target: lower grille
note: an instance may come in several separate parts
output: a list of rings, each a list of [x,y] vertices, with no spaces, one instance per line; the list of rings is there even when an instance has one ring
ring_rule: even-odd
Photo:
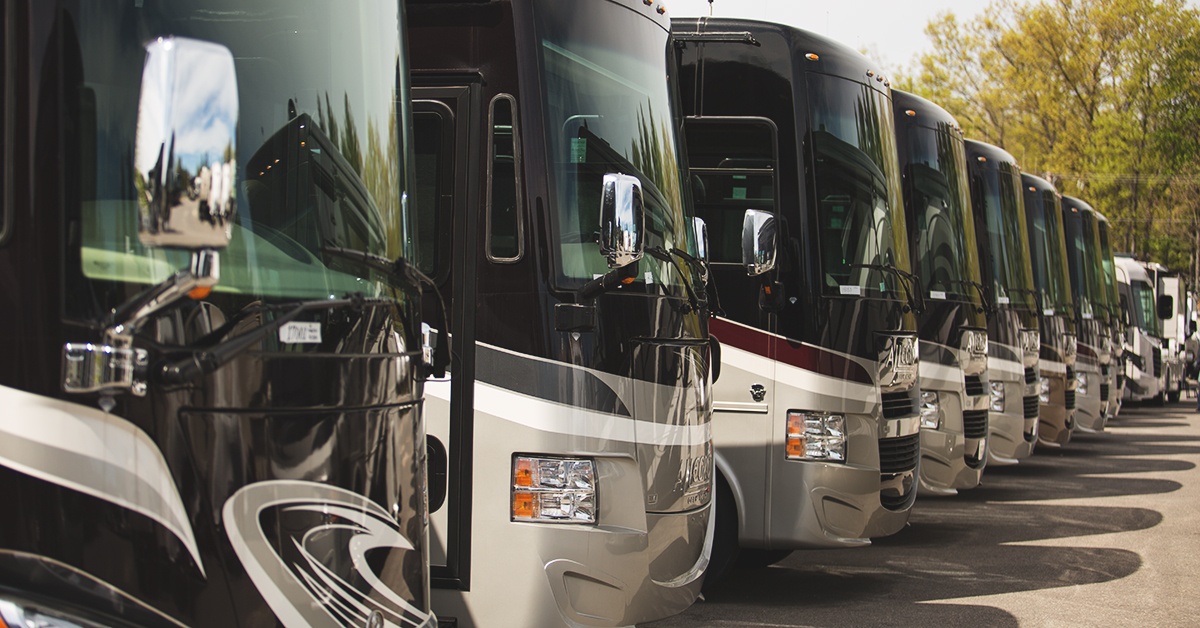
[[[1066,390],[1064,394],[1065,406],[1066,410],[1071,410],[1075,408],[1076,400],[1076,392],[1073,390]]]
[[[1032,367],[1026,367],[1024,370],[1024,380],[1027,385],[1037,383],[1038,379],[1037,374]]]
[[[920,437],[918,433],[913,435],[883,439],[879,439],[880,469],[881,474],[892,474],[911,471],[916,468],[920,452]]]
[[[988,434],[988,410],[984,409],[980,410],[963,410],[964,434],[967,438],[985,438]]]
[[[882,413],[884,419],[889,419],[905,417],[914,415],[918,413],[916,406],[916,398],[912,396],[909,391],[902,392],[882,393]]]
[[[965,393],[969,396],[981,396],[985,394],[985,390],[982,378],[978,375],[967,375],[965,378]]]
[[[1075,380],[1076,375],[1075,368],[1068,366],[1066,369],[1066,378],[1068,382]]]
[[[1108,401],[1110,393],[1109,388],[1110,388],[1109,384],[1107,382],[1100,384],[1100,401]]]
[[[1035,395],[1036,396],[1028,396],[1023,398],[1024,419],[1037,419],[1039,416],[1039,397]]]
[[[1153,350],[1153,376],[1158,377],[1162,371],[1162,353],[1161,348],[1155,347]]]

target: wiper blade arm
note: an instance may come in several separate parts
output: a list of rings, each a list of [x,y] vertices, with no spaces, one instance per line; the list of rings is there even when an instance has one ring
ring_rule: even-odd
[[[884,264],[869,263],[865,264],[856,263],[847,265],[851,268],[861,268],[892,273],[899,278],[899,282],[904,290],[911,310],[919,314],[924,312],[925,308],[920,279],[914,274],[903,270],[890,263]]]
[[[646,253],[662,261],[670,263],[680,275],[692,309],[698,311],[700,308],[700,301],[690,281],[685,277],[682,269],[672,252],[678,251],[678,248],[670,252],[660,246],[646,248]]]
[[[981,300],[982,311],[987,317],[994,313],[994,308],[990,302],[986,291],[986,287],[979,281],[969,280],[958,280],[958,283],[972,287],[978,292]]]
[[[162,365],[158,371],[158,375],[165,384],[181,384],[213,372],[264,339],[269,334],[306,312],[316,310],[351,306],[357,309],[392,305],[394,300],[381,298],[366,298],[360,293],[341,299],[326,299],[300,302],[280,316],[265,323],[254,329],[219,343],[208,349],[194,352],[186,358]]]

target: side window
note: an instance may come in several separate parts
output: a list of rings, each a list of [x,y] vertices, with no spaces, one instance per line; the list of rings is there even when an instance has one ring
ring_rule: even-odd
[[[454,114],[444,103],[430,100],[414,101],[413,116],[415,167],[415,182],[412,200],[416,215],[416,246],[415,263],[419,269],[439,283],[450,272],[451,228],[453,213],[454,153]]]
[[[745,209],[776,212],[776,191],[775,168],[777,163],[776,128],[770,120],[759,118],[720,119],[712,118],[697,119],[689,118],[686,124],[686,142],[690,164],[690,176],[697,216],[706,222],[709,239],[709,256],[712,263],[742,264],[741,232]]]
[[[524,246],[524,235],[521,190],[519,177],[521,156],[515,110],[515,100],[511,95],[501,94],[492,99],[489,115],[490,124],[488,145],[490,158],[487,182],[487,256],[490,261],[500,263],[512,263],[522,258]]]

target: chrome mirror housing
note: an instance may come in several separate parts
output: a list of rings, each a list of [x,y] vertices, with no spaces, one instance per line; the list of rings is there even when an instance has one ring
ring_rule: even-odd
[[[695,257],[706,265],[709,263],[709,243],[706,223],[702,218],[693,218],[693,225],[697,248]]]
[[[239,111],[235,65],[231,52],[222,45],[186,38],[166,37],[148,43],[139,101],[135,153],[135,184],[139,209],[139,238],[147,246],[196,250],[224,248],[229,242],[235,208],[236,130]]]
[[[749,276],[758,276],[773,270],[776,264],[777,248],[777,228],[774,213],[750,209],[745,212],[742,231],[742,253],[743,263]]]
[[[602,254],[606,257],[609,268],[621,268],[641,259],[644,252],[644,222],[645,218],[641,182],[636,176],[610,173],[604,175],[603,182],[602,203],[600,215],[600,234],[598,243]]]

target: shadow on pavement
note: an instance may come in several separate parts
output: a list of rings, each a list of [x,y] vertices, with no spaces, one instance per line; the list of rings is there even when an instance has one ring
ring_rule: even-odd
[[[1200,454],[1200,438],[1155,434],[1152,429],[1187,427],[1188,420],[1175,421],[1175,408],[1129,408],[1107,433],[1078,435],[1062,449],[1041,449],[1017,466],[988,468],[981,486],[951,498],[918,498],[908,528],[859,550],[807,550],[795,552],[773,567],[733,570],[708,598],[682,615],[644,626],[658,628],[682,626],[904,626],[942,623],[1017,626],[1016,618],[1002,609],[981,605],[928,603],[968,597],[1051,589],[1114,581],[1131,575],[1142,567],[1142,558],[1134,552],[1110,548],[1031,546],[1020,543],[1151,529],[1164,520],[1158,510],[1114,506],[1041,504],[1048,500],[1164,494],[1179,490],[1183,484],[1170,479],[1124,476],[1128,474],[1187,472],[1196,468],[1195,463],[1162,457]]]

